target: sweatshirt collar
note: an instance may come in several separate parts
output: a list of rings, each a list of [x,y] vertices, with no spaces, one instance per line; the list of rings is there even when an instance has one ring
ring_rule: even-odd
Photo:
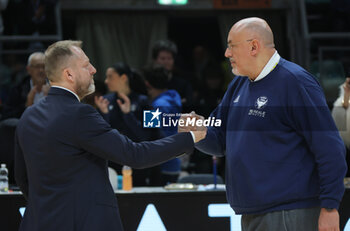
[[[280,59],[280,55],[278,54],[277,49],[265,66],[261,72],[256,79],[251,82],[255,82],[260,80],[267,76],[276,66],[278,63]]]

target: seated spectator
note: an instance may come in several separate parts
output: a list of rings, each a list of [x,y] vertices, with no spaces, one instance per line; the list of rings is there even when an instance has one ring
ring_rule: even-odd
[[[176,90],[180,94],[183,107],[184,111],[189,111],[193,106],[193,94],[192,87],[189,82],[182,78],[175,72],[174,61],[177,54],[177,49],[176,45],[172,42],[168,40],[158,40],[154,45],[152,49],[152,55],[153,63],[163,66],[167,72],[168,82],[167,88]]]
[[[46,96],[50,87],[47,81],[46,74],[45,75],[44,54],[41,52],[35,52],[29,56],[26,69],[27,69],[28,75],[18,84],[12,88],[4,104],[2,114],[2,119],[11,118],[20,118],[20,117],[26,108],[36,103],[44,97]]]
[[[101,114],[108,123],[122,134],[126,136],[135,142],[157,139],[157,135],[154,130],[145,128],[142,127],[143,115],[143,110],[148,110],[151,108],[148,102],[147,96],[139,93],[145,91],[145,86],[143,78],[135,72],[134,73],[126,63],[119,62],[107,68],[105,82],[108,88],[111,93],[104,96],[95,96],[95,103]],[[155,186],[160,184],[159,179],[160,168],[156,166],[152,168],[139,170],[134,168],[133,173],[133,184],[136,186]],[[120,175],[122,166],[114,163],[110,163],[110,166],[116,170]]]
[[[168,74],[165,68],[159,65],[154,66],[145,70],[145,81],[148,93],[149,96],[152,102],[151,104],[153,109],[157,109],[164,114],[174,114],[181,113],[182,106],[181,102],[181,98],[179,94],[176,90],[168,90]],[[162,184],[165,185],[169,183],[176,183],[181,170],[181,161],[179,158],[175,158],[166,162],[161,165]],[[164,137],[172,135],[177,133],[177,126],[170,126],[161,128],[161,136]],[[169,118],[173,119],[177,119],[179,117],[175,116]]]

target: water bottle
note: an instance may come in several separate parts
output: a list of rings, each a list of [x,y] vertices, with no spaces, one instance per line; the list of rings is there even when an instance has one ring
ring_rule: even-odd
[[[132,171],[131,167],[127,166],[123,166],[122,170],[123,178],[123,190],[130,191],[132,188]]]
[[[0,192],[7,192],[8,190],[9,185],[8,184],[8,169],[6,168],[6,164],[1,164],[0,173]]]

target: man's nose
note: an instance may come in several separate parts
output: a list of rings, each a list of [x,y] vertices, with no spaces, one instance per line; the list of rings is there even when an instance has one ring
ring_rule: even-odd
[[[93,65],[91,65],[92,68],[91,73],[92,75],[96,73],[97,71]]]
[[[226,49],[225,54],[224,54],[226,58],[230,58],[232,55],[231,51],[227,48]]]

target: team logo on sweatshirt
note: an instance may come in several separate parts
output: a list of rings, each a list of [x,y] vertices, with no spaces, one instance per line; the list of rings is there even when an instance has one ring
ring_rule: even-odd
[[[240,95],[239,95],[234,99],[233,103],[238,103],[240,98]]]
[[[255,107],[258,109],[262,109],[263,108],[267,105],[268,99],[266,96],[262,96],[258,98],[255,103]]]
[[[255,109],[249,109],[248,114],[250,116],[255,116],[264,118],[266,115],[266,111],[260,110],[262,109],[266,106],[268,102],[268,98],[265,96],[260,96],[256,101],[254,107],[255,105]]]

